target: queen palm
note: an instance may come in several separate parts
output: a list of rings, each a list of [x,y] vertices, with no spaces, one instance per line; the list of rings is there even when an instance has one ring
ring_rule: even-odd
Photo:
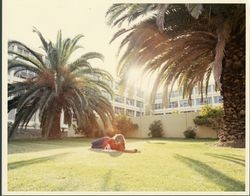
[[[15,74],[26,69],[35,76],[22,81],[13,83],[8,85],[8,111],[15,109],[17,110],[14,123],[9,133],[9,138],[16,131],[18,127],[26,127],[30,120],[36,112],[39,112],[40,125],[42,130],[42,136],[46,138],[59,138],[61,134],[60,125],[61,115],[64,114],[64,120],[66,124],[71,125],[73,115],[76,119],[77,125],[82,128],[98,126],[97,121],[99,117],[106,126],[108,120],[113,118],[113,112],[112,107],[108,99],[103,96],[103,91],[112,96],[112,90],[107,82],[112,81],[112,77],[104,70],[96,68],[92,68],[89,60],[94,58],[103,59],[102,55],[95,52],[91,52],[84,54],[74,61],[70,60],[70,58],[78,48],[82,48],[77,44],[83,36],[78,35],[72,39],[62,39],[61,31],[58,31],[56,43],[47,42],[38,30],[34,28],[42,43],[42,47],[46,54],[44,58],[24,44],[17,41],[9,41],[9,46],[13,44],[18,45],[27,51],[30,51],[27,55],[9,50],[8,53],[16,56],[8,62],[8,67],[9,71],[14,70]]]
[[[203,98],[203,88],[207,93],[208,82],[210,77],[213,73],[217,86],[223,96],[224,112],[224,127],[219,136],[219,144],[227,146],[245,147],[245,4],[134,4],[114,4],[107,12],[108,24],[121,27],[126,22],[128,23],[135,22],[126,28],[121,28],[114,36],[111,42],[124,34],[119,50],[125,48],[124,52],[120,59],[118,67],[118,74],[126,79],[126,71],[132,67],[137,67],[142,68],[144,73],[147,74],[158,72],[158,76],[154,83],[151,98],[152,103],[159,86],[164,86],[164,105],[167,105],[169,91],[177,81],[183,88],[183,96],[187,96],[191,100],[192,89],[197,84],[201,93],[201,98]],[[141,17],[140,21],[136,23],[136,20]]]

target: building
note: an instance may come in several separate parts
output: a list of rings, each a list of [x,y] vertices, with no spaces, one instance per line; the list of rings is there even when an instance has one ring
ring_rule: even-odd
[[[157,93],[156,98],[153,108],[152,114],[155,115],[160,115],[167,114],[175,112],[195,112],[199,111],[201,107],[205,104],[210,104],[214,106],[216,106],[220,105],[223,101],[222,97],[220,94],[220,92],[215,90],[215,83],[213,79],[211,79],[208,86],[207,96],[206,96],[204,92],[203,96],[203,103],[197,86],[193,89],[191,97],[191,103],[192,101],[191,107],[188,103],[188,98],[183,98],[182,93],[182,87],[180,90],[174,89],[170,95],[170,99],[169,103],[168,108],[163,108],[162,99],[162,93]],[[205,88],[202,91],[205,92]]]
[[[156,99],[150,114],[157,115],[162,115],[177,112],[195,112],[199,111],[202,106],[207,103],[215,106],[220,105],[223,101],[219,91],[215,91],[215,85],[214,80],[211,79],[209,83],[207,98],[204,94],[204,100],[205,101],[201,102],[201,96],[198,91],[198,89],[196,86],[193,90],[191,98],[192,103],[191,107],[188,103],[188,99],[182,97],[182,89],[178,90],[174,89],[170,95],[170,99],[168,108],[163,108],[162,99],[162,93],[158,93],[156,96]],[[145,115],[145,99],[144,92],[139,89],[129,90],[127,90],[120,94],[119,85],[119,79],[117,79],[111,84],[114,92],[113,100],[109,95],[104,93],[104,95],[109,99],[112,104],[115,114],[124,114],[131,117],[137,117]],[[23,80],[29,77],[33,77],[34,75],[27,71],[21,71],[14,75],[14,71],[9,72],[8,82],[11,83],[17,81]],[[25,49],[18,45],[10,45],[9,50],[29,55],[29,52]],[[30,127],[39,128],[39,123],[38,112],[32,118],[29,124]],[[12,122],[14,121],[15,113],[16,111],[13,110],[9,112],[8,121]],[[61,120],[61,125],[63,129],[68,127],[64,123],[63,114]],[[15,55],[10,54],[8,58],[13,58]],[[40,54],[43,59],[46,56]]]

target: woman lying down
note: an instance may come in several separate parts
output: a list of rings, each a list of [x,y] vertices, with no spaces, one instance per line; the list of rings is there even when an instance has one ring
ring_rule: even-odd
[[[129,150],[125,148],[126,142],[124,136],[121,134],[116,134],[115,136],[111,137],[106,136],[95,140],[92,143],[92,144],[91,148],[98,149],[113,150],[122,151],[120,152],[135,153],[139,151],[137,149]]]

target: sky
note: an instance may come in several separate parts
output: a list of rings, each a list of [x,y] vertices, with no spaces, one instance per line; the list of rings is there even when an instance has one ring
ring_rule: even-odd
[[[34,26],[35,26],[43,35],[48,40],[55,41],[58,30],[61,29],[63,37],[72,38],[78,34],[83,34],[84,38],[80,39],[80,43],[85,49],[77,53],[84,53],[93,51],[102,53],[105,57],[104,64],[100,61],[94,62],[95,66],[101,67],[109,71],[113,75],[115,75],[115,70],[117,58],[115,56],[116,47],[119,44],[115,43],[110,45],[109,42],[115,29],[112,30],[105,22],[105,13],[112,4],[110,1],[82,0],[8,0],[6,3],[5,15],[6,23],[6,29],[7,39],[14,39],[22,42],[35,49],[41,46],[41,42],[36,34],[32,32]]]
[[[114,2],[114,0],[5,0],[3,6],[3,14],[4,32],[7,39],[14,39],[22,42],[35,49],[37,49],[42,45],[37,35],[32,31],[34,26],[42,33],[47,40],[55,41],[58,30],[62,30],[63,37],[68,38],[72,38],[79,34],[83,34],[85,37],[80,40],[80,44],[84,47],[84,50],[78,50],[75,56],[79,56],[84,53],[93,51],[102,53],[105,58],[104,63],[98,60],[92,62],[92,65],[106,70],[112,74],[116,79],[116,68],[118,63],[118,59],[116,55],[119,44],[119,41],[116,41],[111,44],[109,42],[117,29],[113,29],[107,25],[105,15],[107,10]],[[146,77],[142,78],[140,73],[133,70],[131,72],[130,82],[148,93],[150,92],[156,75],[150,78]]]
[[[40,31],[47,40],[55,41],[59,29],[62,30],[63,37],[68,38],[72,38],[78,34],[82,34],[85,36],[80,40],[80,44],[84,47],[84,50],[78,50],[74,57],[79,56],[84,53],[93,51],[102,53],[105,58],[104,62],[97,60],[91,62],[94,67],[98,67],[106,70],[113,75],[115,79],[117,78],[116,69],[118,63],[117,52],[119,45],[119,41],[115,41],[109,44],[109,42],[114,34],[117,30],[116,28],[112,28],[106,24],[105,14],[114,1],[110,0],[6,0],[4,3],[4,14],[5,30],[7,39],[12,39],[20,41],[33,48],[34,49],[38,49],[42,45],[38,36],[32,31],[34,26]],[[129,81],[146,92],[149,88],[153,84],[152,79],[143,78],[139,80],[141,74],[133,70]]]

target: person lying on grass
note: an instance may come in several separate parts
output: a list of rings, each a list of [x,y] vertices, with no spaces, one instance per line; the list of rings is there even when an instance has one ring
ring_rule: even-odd
[[[112,137],[104,136],[106,137],[99,138],[93,141],[92,141],[91,145],[92,144],[91,148],[95,148],[109,150],[115,150],[123,152],[131,153],[135,153],[139,151],[137,149],[129,150],[125,148],[126,144],[125,137],[121,134],[117,134]]]

